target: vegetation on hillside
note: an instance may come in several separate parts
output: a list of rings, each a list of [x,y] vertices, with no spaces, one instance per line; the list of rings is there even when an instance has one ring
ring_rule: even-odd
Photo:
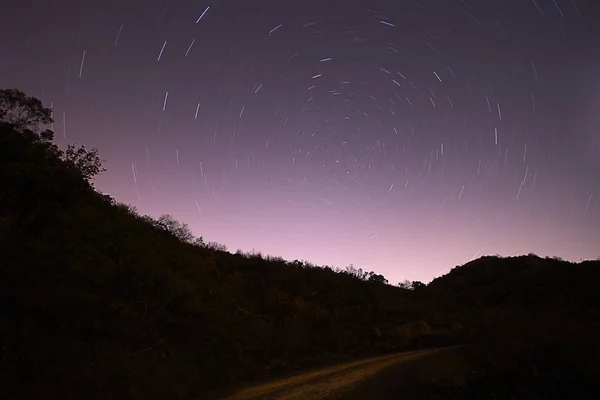
[[[584,377],[600,376],[600,346],[597,341],[600,336],[600,292],[597,287],[600,277],[600,261],[586,261],[578,263],[570,263],[557,258],[543,258],[530,254],[517,257],[483,257],[455,269],[445,276],[436,279],[428,285],[425,295],[430,299],[445,299],[444,313],[459,310],[457,321],[469,327],[469,341],[478,344],[478,351],[485,354],[489,370],[500,371],[533,380],[578,379]]]
[[[0,323],[0,386],[8,398],[110,398],[181,399],[299,368],[406,349],[472,342],[486,355],[485,371],[501,368],[535,376],[567,373],[537,354],[545,349],[560,349],[570,370],[583,374],[597,373],[598,352],[592,337],[599,332],[598,262],[574,264],[531,256],[511,259],[484,258],[458,268],[427,285],[415,281],[392,287],[382,275],[350,267],[344,270],[255,254],[229,253],[222,245],[194,237],[187,226],[167,215],[156,218],[141,215],[134,209],[94,190],[93,177],[103,171],[97,150],[71,146],[63,151],[52,142],[53,133],[42,128],[51,122],[51,112],[37,100],[13,89],[0,91]]]
[[[398,350],[417,345],[443,344],[459,328],[420,321],[411,303],[410,291],[385,284],[385,277],[353,268],[342,271],[298,261],[291,262],[258,254],[229,254],[222,246],[193,237],[186,225],[166,216],[154,219],[95,191],[90,180],[103,170],[95,150],[69,148],[64,152],[52,143],[52,132],[21,120],[19,107],[33,103],[18,91],[3,92],[3,115],[16,115],[0,125],[0,251],[4,259],[0,273],[2,364],[3,387],[15,394],[58,394],[67,389],[81,398],[139,397],[146,398],[185,398],[196,393],[263,376],[270,371]],[[46,117],[38,122],[50,123],[49,111],[35,111]],[[416,339],[424,331],[425,335],[420,344]]]
[[[406,398],[417,400],[446,399],[595,399],[600,398],[600,294],[596,287],[600,277],[600,260],[570,263],[557,258],[543,258],[530,254],[525,256],[503,258],[498,256],[483,257],[458,267],[427,285],[414,300],[429,318],[441,315],[449,316],[464,327],[463,339],[471,345],[445,352],[443,357],[434,355],[409,365],[400,365],[367,382],[342,398],[350,400],[371,397],[380,400],[397,399],[400,393]]]

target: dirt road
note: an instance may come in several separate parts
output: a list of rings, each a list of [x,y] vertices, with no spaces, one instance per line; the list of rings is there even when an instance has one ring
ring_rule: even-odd
[[[412,361],[418,358],[445,350],[441,348],[407,352],[361,360],[329,367],[269,383],[244,389],[223,400],[306,400],[328,399],[337,396],[342,392],[393,365],[404,362]]]

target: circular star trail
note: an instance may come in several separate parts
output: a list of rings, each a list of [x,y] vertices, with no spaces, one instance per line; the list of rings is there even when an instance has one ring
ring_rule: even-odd
[[[532,252],[575,260],[600,257],[600,117],[600,57],[597,53],[600,14],[593,0],[239,1],[38,1],[26,0],[5,9],[0,17],[0,87],[16,87],[37,97],[54,110],[54,129],[59,145],[75,142],[98,148],[108,172],[97,178],[96,187],[152,216],[168,213],[189,224],[196,235],[225,244],[231,250],[255,251],[342,268],[350,264],[385,275],[393,283],[406,279],[428,281],[452,267],[485,254],[515,255]]]

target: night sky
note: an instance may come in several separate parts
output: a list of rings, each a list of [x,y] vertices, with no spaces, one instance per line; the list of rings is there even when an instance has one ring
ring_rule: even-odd
[[[532,252],[576,261],[600,257],[600,3],[596,0],[322,0],[318,1],[214,0],[105,0],[5,1],[0,9],[0,88],[19,88],[54,109],[56,141],[97,147],[108,171],[96,179],[96,188],[155,217],[167,213],[188,224],[195,235],[224,244],[233,252],[238,249],[344,268],[349,265],[383,274],[394,284],[405,279],[427,281],[453,267],[485,254],[516,255]]]

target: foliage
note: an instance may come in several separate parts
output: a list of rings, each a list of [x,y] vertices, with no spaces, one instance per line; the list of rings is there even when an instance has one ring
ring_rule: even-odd
[[[36,135],[40,125],[47,125],[53,122],[51,109],[43,106],[42,102],[36,98],[28,96],[23,92],[16,89],[0,89],[0,122],[10,125],[14,131],[20,132],[38,142],[46,143],[46,150],[54,156],[60,158],[77,172],[90,184],[94,176],[106,171],[98,155],[98,150],[94,148],[88,150],[85,146],[78,147],[69,144],[64,152],[51,143],[54,137],[53,131],[46,129]]]
[[[346,269],[340,272],[351,276],[359,280],[364,281],[368,281],[374,283],[388,284],[388,280],[382,275],[376,273],[372,271],[368,272],[361,269],[363,268],[355,268],[352,264],[344,268]]]
[[[85,148],[85,146],[76,147],[73,145],[69,144],[64,154],[64,158],[63,159],[67,165],[71,166],[77,170],[82,176],[85,179],[89,182],[95,176],[102,172],[106,172],[106,169],[102,167],[101,161],[98,154],[98,150],[94,148],[89,150]]]
[[[179,221],[172,216],[168,214],[164,214],[155,220],[148,216],[145,217],[149,222],[157,228],[163,230],[167,232],[176,238],[185,243],[193,243],[195,239],[188,225]]]
[[[207,243],[206,242],[205,246],[208,250],[209,249],[216,251],[227,252],[227,246],[223,244],[218,243],[213,241],[211,241]]]
[[[13,125],[14,129],[21,131],[25,129],[36,129],[40,125],[47,125],[53,122],[51,109],[44,107],[41,101],[36,98],[28,96],[22,91],[15,89],[0,89],[0,120]]]
[[[427,286],[423,283],[419,281],[412,281],[406,280],[400,283],[399,282],[398,287],[408,290],[421,290]]]

